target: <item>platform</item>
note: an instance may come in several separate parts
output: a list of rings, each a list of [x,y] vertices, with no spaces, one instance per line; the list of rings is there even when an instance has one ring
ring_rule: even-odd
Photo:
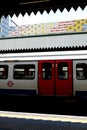
[[[28,113],[12,112],[4,111],[0,111],[0,130],[67,130],[65,129],[70,130],[87,130],[87,117],[79,116],[75,116],[61,115],[45,114],[32,113]]]

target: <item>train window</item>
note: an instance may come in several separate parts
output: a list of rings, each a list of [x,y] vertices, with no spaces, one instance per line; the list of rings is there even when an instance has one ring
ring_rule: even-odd
[[[7,79],[8,75],[8,66],[6,65],[0,65],[0,79]]]
[[[87,68],[86,70],[87,65],[84,63],[78,63],[76,66],[76,78],[79,80],[85,80],[87,76],[87,72],[86,74],[87,70],[86,72]]]
[[[43,63],[42,66],[42,77],[44,80],[48,80],[52,78],[52,64],[50,63]]]
[[[14,68],[14,77],[13,75],[14,79],[34,79],[35,77],[35,65],[31,64],[26,65],[22,64],[18,65],[15,65]]]
[[[58,79],[64,80],[62,79],[68,79],[68,63],[66,62],[61,62],[59,63],[58,64]]]

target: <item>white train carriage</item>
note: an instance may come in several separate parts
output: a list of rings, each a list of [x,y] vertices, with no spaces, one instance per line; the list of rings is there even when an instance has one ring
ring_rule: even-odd
[[[29,95],[34,94],[32,95],[37,94],[38,88],[38,83],[37,85],[38,79],[37,80],[38,76],[37,78],[38,72],[38,63],[36,62],[1,62],[0,65],[0,94],[16,94],[14,95],[19,94],[17,95],[24,94]]]
[[[76,60],[73,60],[73,87],[74,93],[72,94],[76,95],[83,96],[87,97],[87,59],[82,58],[84,59],[80,60],[81,59]],[[85,55],[84,56],[85,58]]]
[[[50,96],[87,96],[87,51],[72,51],[68,52],[66,50],[64,54],[64,52],[56,52],[28,53],[16,55],[17,54],[6,54],[8,55],[3,54],[0,59],[1,60],[0,65],[0,94],[25,95],[31,95]]]

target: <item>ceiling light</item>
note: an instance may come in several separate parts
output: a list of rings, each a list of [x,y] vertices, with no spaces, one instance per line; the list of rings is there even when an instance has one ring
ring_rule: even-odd
[[[23,5],[33,4],[45,2],[51,1],[49,0],[34,0],[36,1],[24,2],[18,4]]]

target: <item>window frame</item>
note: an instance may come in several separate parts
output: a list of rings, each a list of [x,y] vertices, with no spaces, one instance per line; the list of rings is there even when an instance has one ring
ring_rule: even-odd
[[[36,68],[35,64],[16,64],[15,66],[14,64],[13,71],[13,79],[18,80],[34,80],[36,76],[35,75]],[[22,75],[19,76],[19,78],[15,77],[14,72],[15,74],[15,69],[19,69],[19,70],[22,69],[23,70],[24,68],[24,73],[23,75],[19,72],[22,72],[23,73],[22,71],[20,71],[18,72]],[[33,72],[33,75],[35,76],[31,77],[30,78],[31,73],[29,76],[29,72],[30,73]],[[26,71],[26,70],[30,70],[28,69],[34,69],[34,71]],[[21,76],[25,76],[23,77],[25,78],[22,77],[21,79]],[[17,68],[16,67],[17,65]],[[21,66],[21,67],[20,68],[20,66]]]
[[[86,73],[87,72],[87,64],[86,63],[78,63],[76,64],[76,78],[77,80],[86,80],[87,79],[87,74]],[[81,78],[77,77],[77,73],[78,73],[77,71],[77,65],[81,65],[81,66],[84,65],[84,68],[82,68],[82,69],[84,69],[83,72],[84,75],[83,75],[84,76],[83,78],[80,77]],[[81,72],[82,71],[81,68],[80,69],[79,72]],[[81,77],[81,73],[79,73]],[[79,67],[78,68],[79,68]],[[85,69],[84,68],[85,68]]]
[[[57,63],[58,68],[57,68],[57,77],[59,80],[68,80],[69,79],[69,66],[68,66],[68,62],[59,62],[59,63]],[[63,67],[67,67],[67,70],[65,71],[63,70]],[[67,73],[67,77],[66,78],[64,78],[65,73]],[[59,67],[61,67],[61,72]],[[65,64],[64,66],[63,64]],[[67,65],[65,66],[65,65]],[[60,73],[60,74],[59,74]],[[61,73],[62,73],[62,74]],[[63,74],[64,73],[64,74]]]
[[[8,79],[8,69],[9,69],[8,65],[6,65],[2,64],[4,65],[0,65],[0,69],[1,68],[5,69],[5,71],[0,71],[0,72],[4,72],[2,73],[4,74],[0,75],[0,80],[4,80]],[[6,71],[6,69],[7,69],[7,70]],[[5,76],[5,74],[6,74],[6,75]],[[2,76],[2,77],[1,78],[1,76]]]
[[[42,64],[42,78],[43,80],[51,80],[52,79],[52,63],[49,62],[45,62]],[[46,67],[46,64],[47,64],[48,69],[44,67]],[[46,75],[46,74],[48,74],[47,71],[49,72],[49,75]],[[44,72],[43,70],[45,68]],[[48,66],[50,66],[50,68]],[[45,75],[43,76],[43,74]],[[47,69],[47,71],[46,70]],[[49,71],[48,70],[49,70]],[[44,73],[45,73],[45,74]]]

